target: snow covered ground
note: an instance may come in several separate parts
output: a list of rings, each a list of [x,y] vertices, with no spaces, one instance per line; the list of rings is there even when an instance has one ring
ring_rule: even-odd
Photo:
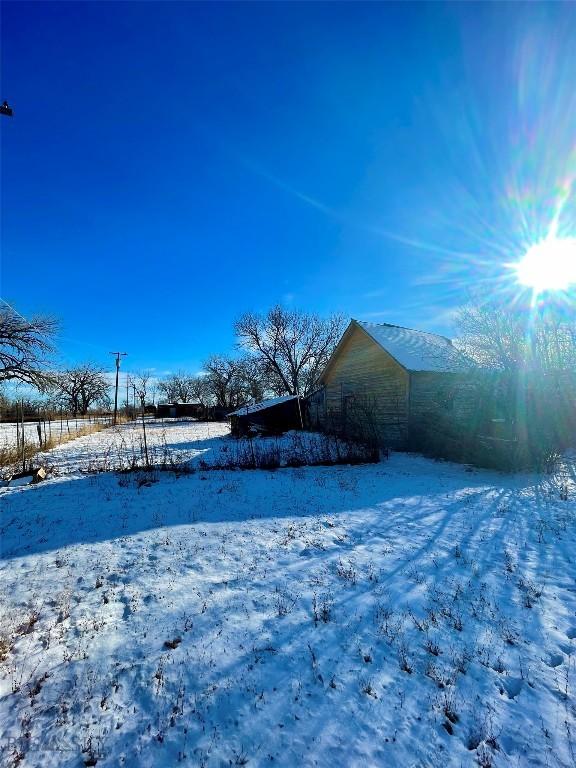
[[[144,438],[141,421],[126,424],[108,428],[96,434],[88,435],[61,445],[46,453],[38,455],[34,461],[48,464],[55,472],[66,474],[128,468],[135,460],[144,464]],[[146,432],[150,463],[161,464],[166,458],[178,463],[204,460],[214,463],[221,458],[221,453],[233,441],[223,441],[222,438],[229,435],[229,427],[226,423],[167,420],[147,420]]]
[[[85,474],[89,464],[129,449],[130,433],[138,446],[135,426],[79,439],[51,453],[60,475],[37,486],[0,490],[1,591],[0,644],[0,763],[33,766],[281,765],[356,766],[576,766],[575,671],[576,633],[576,492],[570,466],[558,477],[500,475],[397,453],[382,464],[247,471],[204,470],[178,477],[171,473]],[[230,444],[221,425],[166,424],[150,429],[153,446],[174,445],[194,463]]]
[[[329,440],[317,433],[293,432],[278,438],[248,440],[231,438],[228,424],[216,422],[199,422],[192,420],[146,420],[146,442],[149,464],[157,466],[173,466],[189,468],[204,468],[229,465],[244,466],[253,458],[276,460],[279,465],[285,465],[289,460],[297,459],[302,463],[307,457],[310,463],[318,462],[324,456],[334,456],[338,446],[333,439]],[[143,425],[139,420],[78,438],[35,456],[34,463],[47,466],[54,475],[124,470],[146,465]]]

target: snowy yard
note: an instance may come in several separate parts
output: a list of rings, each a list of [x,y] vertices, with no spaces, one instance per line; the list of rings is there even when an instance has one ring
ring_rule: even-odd
[[[1,763],[39,766],[296,765],[341,766],[576,766],[576,567],[576,491],[569,468],[559,477],[501,475],[399,454],[377,465],[241,471],[205,469],[231,443],[222,424],[158,423],[149,428],[150,446],[160,455],[167,445],[198,467],[194,474],[86,472],[140,448],[138,429],[131,425],[78,439],[51,452],[50,461],[59,474],[41,485],[0,490],[1,583],[0,652]]]
[[[141,422],[137,421],[116,427],[112,427],[96,434],[89,435],[56,447],[48,453],[39,455],[35,461],[46,463],[57,472],[67,474],[79,472],[83,473],[128,467],[134,459],[143,461],[144,442]],[[146,425],[147,442],[150,462],[160,464],[167,457],[178,463],[204,460],[214,463],[220,460],[222,449],[226,450],[228,442],[221,439],[229,434],[229,427],[225,423],[166,420],[149,420]]]

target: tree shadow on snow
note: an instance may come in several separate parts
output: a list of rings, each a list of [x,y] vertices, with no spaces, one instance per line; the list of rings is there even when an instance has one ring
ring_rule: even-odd
[[[374,520],[380,537],[401,531],[411,551],[410,560],[415,563],[432,552],[450,531],[451,541],[456,541],[455,520],[463,546],[502,509],[508,509],[508,498],[525,492],[546,494],[531,476],[512,477],[484,472],[466,474],[461,467],[419,459],[400,458],[384,464],[350,467],[346,466],[285,469],[274,471],[206,471],[178,477],[169,472],[120,474],[105,473],[72,478],[59,478],[34,486],[1,492],[3,509],[0,519],[0,558],[7,559],[50,551],[74,544],[95,544],[171,526],[205,525],[253,520],[349,515],[348,525],[359,539],[368,540],[367,521]],[[497,524],[499,540],[508,526],[519,524],[504,513]]]

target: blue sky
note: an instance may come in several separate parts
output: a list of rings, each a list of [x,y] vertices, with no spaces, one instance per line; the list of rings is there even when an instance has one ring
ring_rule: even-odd
[[[451,313],[471,287],[489,294],[508,284],[506,266],[545,231],[560,196],[565,198],[562,227],[572,228],[576,217],[569,185],[576,168],[576,4],[184,3],[161,2],[2,3],[2,97],[14,105],[15,118],[2,120],[2,296],[25,314],[43,310],[62,319],[61,359],[110,363],[109,350],[126,350],[131,369],[197,370],[207,354],[232,350],[234,318],[244,310],[263,310],[276,302],[322,313],[338,311],[360,319],[391,322],[449,333]]]

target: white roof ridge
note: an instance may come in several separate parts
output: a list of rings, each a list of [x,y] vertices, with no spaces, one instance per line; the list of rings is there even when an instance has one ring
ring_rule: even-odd
[[[450,339],[442,335],[387,323],[375,323],[353,320],[369,337],[407,371],[422,372],[462,372],[471,368],[472,364],[453,344]]]
[[[361,325],[380,326],[384,326],[392,328],[398,328],[404,330],[410,331],[415,333],[424,334],[445,340],[452,345],[452,340],[451,338],[435,332],[403,326],[396,324],[384,322],[377,323],[371,321],[357,320],[353,318],[355,322]]]

